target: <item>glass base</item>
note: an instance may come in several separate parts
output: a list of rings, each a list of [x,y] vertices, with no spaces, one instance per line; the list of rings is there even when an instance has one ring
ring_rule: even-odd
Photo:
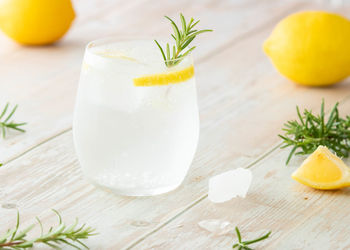
[[[145,189],[138,188],[128,189],[124,189],[116,188],[99,183],[89,178],[87,178],[89,182],[100,188],[118,195],[125,196],[132,196],[136,197],[153,196],[163,194],[174,190],[180,186],[181,182],[175,185],[168,186],[155,188]]]

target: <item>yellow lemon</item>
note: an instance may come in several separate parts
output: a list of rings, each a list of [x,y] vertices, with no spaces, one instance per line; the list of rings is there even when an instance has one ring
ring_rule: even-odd
[[[136,78],[133,79],[134,85],[137,86],[148,86],[165,85],[178,83],[183,82],[193,77],[194,75],[194,68],[192,65],[184,69],[178,71],[174,71],[163,73],[151,75],[144,76]]]
[[[320,86],[333,84],[338,82],[350,75],[350,21],[342,16],[336,14],[319,11],[307,11],[290,15],[277,24],[271,35],[265,42],[263,46],[264,51],[268,55],[279,72],[296,83],[312,86]]]
[[[70,0],[0,0],[0,29],[11,38],[19,43],[29,45],[41,45],[53,43],[58,40],[67,32],[71,25],[71,24],[75,17],[75,13],[72,4]]]
[[[338,189],[344,187],[350,186],[350,168],[346,166],[344,162],[339,158],[335,155],[330,152],[327,147],[323,146],[319,146],[302,164],[292,175],[293,179],[305,185],[318,189],[326,189],[324,190]]]

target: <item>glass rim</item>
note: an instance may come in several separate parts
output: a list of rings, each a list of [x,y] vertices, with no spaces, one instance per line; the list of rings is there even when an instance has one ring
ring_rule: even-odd
[[[109,36],[93,40],[87,43],[86,47],[85,48],[85,53],[89,53],[104,59],[113,60],[117,60],[121,58],[117,57],[107,57],[97,53],[94,53],[91,49],[99,45],[107,44],[112,43],[126,42],[141,41],[152,41],[155,43],[154,41],[156,40],[166,44],[166,42],[170,40],[164,37],[161,37],[161,39],[156,39],[148,37],[145,37],[133,35],[120,36],[114,35],[113,36]],[[193,61],[192,52],[191,52],[181,59],[183,60],[188,58],[192,61]],[[171,59],[169,60],[161,60],[165,63],[178,61],[180,59]],[[159,60],[151,59],[153,60],[147,60],[147,62],[159,62]],[[162,54],[160,50],[159,49],[159,53]]]

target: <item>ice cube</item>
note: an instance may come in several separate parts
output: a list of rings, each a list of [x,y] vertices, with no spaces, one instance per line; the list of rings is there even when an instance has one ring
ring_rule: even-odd
[[[237,169],[228,171],[215,176],[209,179],[209,189],[208,196],[209,200],[215,203],[219,203],[227,201],[238,196],[244,198],[245,198],[251,183],[252,179],[252,172],[248,169],[239,168]]]
[[[232,231],[233,233],[234,228],[233,224],[227,221],[220,220],[216,219],[211,219],[209,220],[205,220],[201,221],[198,223],[199,227],[200,227],[214,234],[215,235],[223,235],[231,232]]]

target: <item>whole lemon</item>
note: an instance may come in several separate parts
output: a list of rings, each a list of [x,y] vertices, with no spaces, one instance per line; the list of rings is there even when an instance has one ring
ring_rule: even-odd
[[[71,24],[75,17],[75,13],[72,4],[70,0],[0,0],[0,29],[11,38],[19,43],[29,45],[41,45],[53,43],[58,40],[67,32],[71,25]]]
[[[268,55],[279,72],[296,83],[313,86],[320,86],[333,84],[338,82],[350,75],[350,21],[340,15],[319,11],[307,11],[293,14],[287,17],[278,23],[271,35],[265,42],[263,46],[264,51]]]

